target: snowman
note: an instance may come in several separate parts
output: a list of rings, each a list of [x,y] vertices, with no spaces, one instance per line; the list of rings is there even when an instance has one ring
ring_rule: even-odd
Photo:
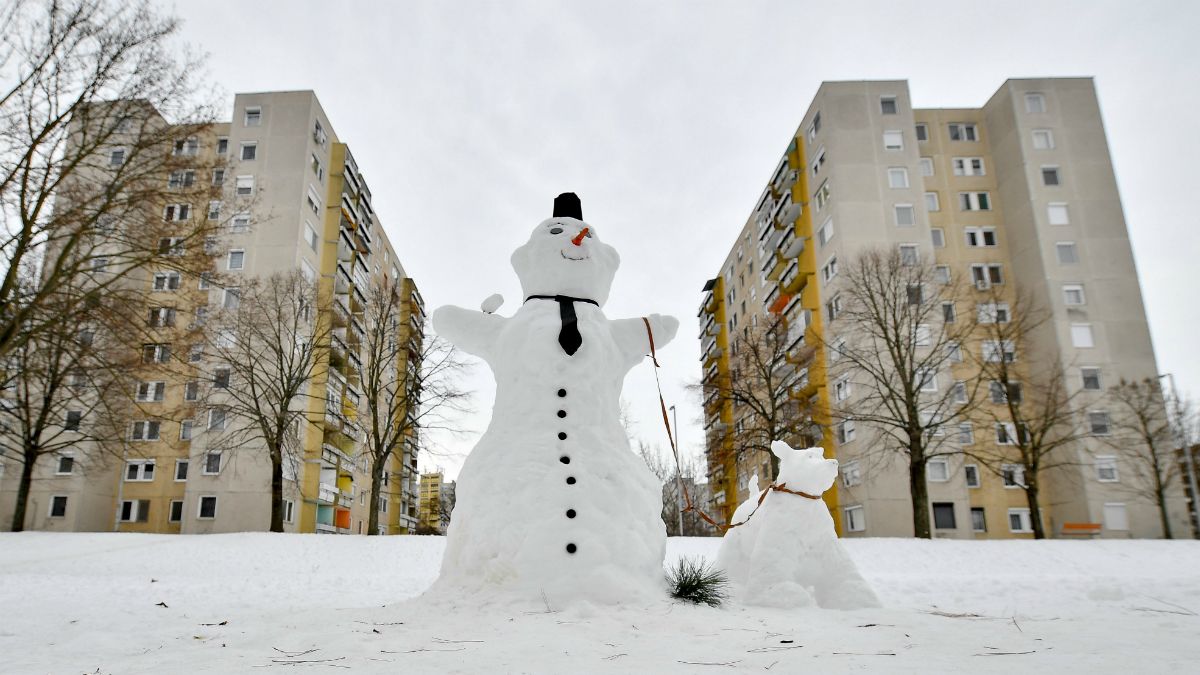
[[[878,599],[838,540],[832,519],[821,494],[831,487],[838,473],[838,461],[825,458],[821,448],[793,449],[784,442],[774,440],[770,450],[781,461],[778,479],[763,493],[757,492],[757,479],[750,486],[749,497],[735,512],[735,521],[745,523],[726,531],[718,553],[717,566],[726,573],[733,598],[747,605],[793,608],[817,605],[823,608],[850,609],[879,607]]]
[[[663,563],[666,539],[660,486],[639,457],[632,452],[619,417],[619,402],[624,376],[650,352],[650,332],[657,348],[674,338],[679,321],[669,316],[609,320],[602,311],[620,260],[616,250],[599,240],[598,232],[583,221],[578,197],[570,192],[555,198],[553,216],[540,224],[510,259],[523,287],[524,302],[510,318],[493,313],[502,301],[495,295],[485,301],[482,312],[451,306],[439,307],[431,316],[435,331],[462,350],[485,360],[497,381],[492,421],[464,464],[458,479],[456,504],[435,594],[457,592],[481,602],[504,597],[551,604],[644,602],[664,596]]]

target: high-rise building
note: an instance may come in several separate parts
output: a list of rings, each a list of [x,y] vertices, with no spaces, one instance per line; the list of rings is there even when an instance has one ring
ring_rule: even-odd
[[[297,271],[318,290],[316,313],[331,329],[330,344],[317,351],[319,366],[306,386],[307,424],[296,424],[297,450],[284,461],[284,530],[297,532],[366,533],[371,462],[362,449],[365,404],[359,383],[368,302],[374,287],[396,288],[402,305],[394,339],[407,347],[396,366],[395,378],[414,384],[423,340],[424,306],[420,293],[406,273],[372,206],[372,193],[347,144],[339,139],[313,91],[237,94],[231,121],[208,126],[199,134],[182,125],[173,153],[180,156],[181,168],[160,179],[179,195],[163,206],[163,222],[205,219],[223,224],[211,250],[187,249],[165,240],[162,256],[197,257],[197,275],[180,274],[178,263],[134,275],[128,283],[143,285],[151,323],[160,334],[148,361],[159,367],[131,393],[138,401],[118,453],[66,452],[37,467],[26,527],[43,530],[196,533],[266,530],[270,524],[272,463],[265,452],[213,445],[210,433],[243,421],[226,420],[219,407],[182,417],[167,411],[186,411],[202,389],[240,386],[195,343],[210,309],[238,303],[238,280]],[[385,470],[379,532],[401,533],[415,530],[417,511],[416,431]],[[7,527],[16,488],[16,472],[0,472],[0,519]]]
[[[453,507],[455,491],[455,482],[445,482],[443,473],[440,471],[424,473],[420,476],[419,514],[418,525],[424,533],[444,533],[449,521],[450,512]]]
[[[807,344],[816,354],[808,361],[795,360],[791,391],[797,400],[811,401],[817,442],[841,463],[842,477],[825,498],[843,535],[909,536],[914,532],[906,464],[871,462],[869,430],[834,427],[827,411],[855,404],[849,385],[835,393],[826,373],[834,366],[824,345],[838,344],[838,269],[867,249],[893,249],[907,259],[935,262],[938,273],[963,278],[982,303],[1013,298],[1017,286],[1050,314],[1016,349],[1040,360],[1025,368],[1058,368],[1065,388],[1086,406],[1079,422],[1092,432],[1069,449],[1074,465],[1050,472],[1042,489],[1043,521],[1049,536],[1061,536],[1065,530],[1117,537],[1161,537],[1158,505],[1125,489],[1128,469],[1103,437],[1111,430],[1103,390],[1122,379],[1155,378],[1157,371],[1139,285],[1095,90],[1089,77],[1009,80],[980,108],[913,109],[906,81],[824,82],[819,89],[716,276],[706,284],[699,312],[709,479],[714,491],[713,508],[728,517],[743,495],[748,475],[769,470],[766,456],[734,454],[729,446],[744,412],[718,389],[730,376],[730,351],[738,337],[774,315],[786,321],[791,349]],[[935,537],[1027,537],[1031,529],[1020,470],[988,471],[962,454],[930,461],[928,483]],[[952,442],[962,447],[1001,442],[989,427],[967,425]],[[1171,494],[1176,533],[1188,530],[1182,496]],[[956,371],[940,374],[942,387],[954,386]],[[976,312],[975,299],[947,312]]]

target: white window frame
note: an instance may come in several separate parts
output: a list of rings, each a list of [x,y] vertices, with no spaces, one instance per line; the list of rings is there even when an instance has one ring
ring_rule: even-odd
[[[818,242],[821,247],[823,247],[831,241],[834,236],[834,228],[833,219],[830,217],[824,221],[818,230]]]
[[[890,167],[887,169],[888,185],[890,189],[906,189],[910,187],[907,168],[903,167]]]
[[[1055,244],[1056,260],[1061,265],[1074,265],[1079,264],[1080,258],[1077,242],[1073,241],[1057,241]]]
[[[836,255],[830,257],[821,269],[822,279],[823,283],[828,283],[837,276],[838,270],[838,264]]]
[[[123,477],[123,482],[153,482],[157,474],[156,467],[156,460],[152,459],[146,459],[142,460],[126,460],[122,475]],[[134,468],[134,477],[130,478],[130,470]]]
[[[1103,391],[1103,380],[1102,371],[1100,367],[1085,366],[1080,368],[1081,384],[1081,389],[1085,391]],[[1094,376],[1097,387],[1088,387],[1088,371],[1094,371]]]
[[[255,176],[252,174],[244,174],[236,176],[235,189],[235,195],[239,197],[250,197],[254,195],[255,191]]]
[[[146,499],[129,499],[125,500],[121,500],[118,505],[118,522],[129,523],[148,522],[149,518],[149,510],[150,500]],[[125,505],[130,505],[128,518],[125,517]],[[143,513],[142,505],[144,504],[146,513]]]
[[[1043,165],[1040,167],[1040,171],[1042,178],[1042,185],[1045,187],[1060,187],[1062,184],[1062,179],[1060,166],[1056,165]],[[1047,182],[1048,172],[1050,172],[1054,179],[1053,183]]]
[[[916,211],[913,205],[909,203],[899,203],[893,205],[894,224],[898,227],[914,227],[916,224]],[[907,213],[909,222],[907,223],[902,222],[901,213]]]
[[[1033,533],[1032,522],[1029,508],[1014,508],[1007,509],[1007,519],[1009,524],[1010,532],[1015,533]],[[1018,516],[1020,524],[1020,528],[1013,528],[1012,519],[1013,515]]]
[[[952,172],[954,176],[965,177],[982,176],[986,176],[986,169],[983,157],[973,156],[957,156],[952,158]]]
[[[1089,434],[1093,436],[1104,437],[1111,436],[1113,431],[1111,414],[1104,410],[1089,410],[1087,413],[1087,429]],[[1103,431],[1097,431],[1097,426],[1093,416],[1103,416]]]
[[[175,466],[173,474],[173,482],[186,482],[188,472],[190,468],[190,459],[175,459]],[[180,479],[180,473],[181,467],[183,470],[184,477]]]
[[[951,123],[947,125],[949,140],[953,142],[978,142],[979,138],[978,129],[976,123],[963,123]],[[959,138],[954,138],[956,130]]]
[[[74,475],[74,469],[75,457],[73,452],[66,451],[64,452],[55,453],[55,475],[57,476]],[[63,460],[70,460],[70,465],[66,471],[63,471]]]
[[[925,203],[927,212],[940,212],[940,202],[938,193],[935,191],[924,192]]]
[[[215,520],[217,516],[219,503],[218,497],[215,495],[200,495],[197,501],[197,520]],[[203,516],[205,500],[211,500],[212,506],[212,515],[207,516]]]
[[[866,530],[865,511],[863,505],[854,505],[852,506],[847,506],[843,508],[844,520],[847,532],[863,532]]]
[[[958,193],[959,201],[959,210],[964,212],[983,211],[992,211],[992,202],[989,191],[964,191]]]
[[[835,397],[835,402],[841,402],[849,399],[852,395],[852,384],[848,375],[843,375],[835,381],[834,385]]]
[[[1046,112],[1046,100],[1044,94],[1037,92],[1028,92],[1024,93],[1025,109],[1026,114],[1040,114]]]
[[[1120,483],[1120,478],[1116,455],[1098,455],[1094,459],[1097,481],[1104,483]],[[1103,473],[1105,469],[1111,470],[1111,477],[1105,477]]]
[[[1032,145],[1033,149],[1038,150],[1051,150],[1055,148],[1055,143],[1052,130],[1048,129],[1034,129],[1031,131]]]
[[[1125,503],[1111,502],[1107,502],[1103,504],[1104,525],[1105,529],[1113,531],[1129,531],[1129,520],[1127,508]],[[1119,508],[1120,519],[1110,517],[1110,510],[1115,514]]]
[[[258,143],[254,140],[249,142],[241,142],[239,146],[239,161],[257,161],[257,147]],[[246,155],[248,150],[252,156],[248,158]]]
[[[967,488],[974,489],[981,487],[981,475],[979,472],[979,466],[976,464],[965,464],[963,467],[964,477],[964,481]]]
[[[974,445],[975,441],[974,429],[972,424],[968,422],[966,423],[961,423],[958,425],[957,438],[959,444],[965,446]]]
[[[1049,225],[1070,225],[1070,219],[1069,204],[1066,202],[1052,202],[1047,204],[1047,221]]]
[[[47,513],[47,518],[65,518],[66,516],[69,505],[69,495],[56,494],[58,495],[51,495],[49,501]],[[55,507],[60,498],[62,501],[62,514],[55,514]]]
[[[931,177],[935,175],[935,168],[933,160],[931,157],[920,157],[919,162],[920,172],[923,177]]]
[[[161,422],[157,420],[135,420],[130,423],[130,436],[129,440],[132,442],[148,442],[160,440],[161,436]],[[138,425],[142,425],[142,432],[140,436],[137,433]],[[153,436],[150,435],[153,429]]]
[[[898,96],[893,95],[880,96],[880,107],[881,115],[895,115],[899,114]],[[890,112],[887,110],[889,103],[891,108]]]
[[[135,399],[139,402],[162,402],[165,398],[165,381],[143,381],[138,383],[135,389]]]
[[[898,245],[898,250],[900,257],[901,264],[907,266],[916,266],[920,264],[921,260],[919,244],[911,243],[903,243]]]
[[[244,109],[243,120],[243,127],[257,127],[262,125],[263,117],[262,106],[248,106]]]
[[[228,425],[228,412],[222,408],[213,408],[208,411],[208,417],[206,429],[210,431],[220,431],[226,429]],[[219,427],[214,425],[214,421],[217,417],[216,413],[221,413],[219,417],[220,421]]]
[[[201,474],[208,476],[219,475],[224,464],[222,452],[217,451],[210,451],[205,453],[202,467]],[[213,456],[216,458],[216,470],[210,470]]]
[[[1062,288],[1064,305],[1069,306],[1082,306],[1086,305],[1086,295],[1084,285],[1077,283],[1063,284]],[[1075,301],[1072,295],[1077,294],[1078,301]]]
[[[290,524],[294,522],[294,510],[295,504],[294,500],[286,499],[284,501],[284,507],[283,522]]]
[[[903,134],[902,130],[885,130],[882,135],[882,142],[885,151],[901,151],[904,149]]]
[[[837,424],[836,432],[838,445],[842,445],[850,443],[854,441],[856,437],[856,426],[854,420],[844,420]]]
[[[1072,323],[1070,326],[1070,332],[1072,347],[1079,349],[1087,349],[1095,347],[1095,336],[1091,323]]]
[[[1022,489],[1025,484],[1024,477],[1024,466],[1020,464],[1001,464],[1001,476],[1003,484],[1006,489]],[[1012,478],[1011,483],[1009,479],[1010,474]]]
[[[949,482],[951,478],[950,466],[948,460],[944,458],[933,458],[926,461],[926,480],[929,482]],[[940,467],[941,473],[935,477],[935,473],[931,468],[935,466]]]
[[[228,251],[227,260],[227,270],[232,271],[239,271],[245,269],[245,249],[232,249]],[[234,265],[235,255],[238,256],[237,260],[239,264],[235,267]]]
[[[861,465],[858,460],[852,460],[841,465],[842,483],[843,487],[853,487],[862,483]]]

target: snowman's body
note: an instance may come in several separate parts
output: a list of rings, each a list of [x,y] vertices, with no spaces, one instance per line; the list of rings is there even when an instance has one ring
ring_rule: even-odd
[[[661,489],[641,459],[632,452],[619,416],[619,401],[624,375],[649,351],[646,325],[642,319],[608,320],[597,305],[581,301],[572,303],[582,344],[570,355],[558,342],[563,325],[561,304],[553,299],[528,299],[511,318],[451,307],[440,307],[433,315],[435,330],[459,347],[486,360],[496,377],[496,397],[491,424],[467,459],[458,477],[455,506],[437,590],[459,589],[481,599],[498,593],[556,605],[580,599],[604,603],[653,599],[662,595],[665,545]],[[603,304],[608,286],[601,274],[602,289],[564,283],[555,288],[539,285],[529,294],[569,292]],[[617,264],[616,253],[599,242],[587,242],[597,262],[611,266],[606,275],[609,282]],[[652,316],[651,321],[659,345],[673,336],[678,323],[668,317]],[[529,286],[523,267],[529,256],[513,257],[524,286]],[[537,230],[531,243],[557,250]],[[568,275],[575,268],[567,264],[559,274]]]

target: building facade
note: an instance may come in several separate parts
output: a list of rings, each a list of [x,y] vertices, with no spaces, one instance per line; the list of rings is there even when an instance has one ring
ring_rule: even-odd
[[[456,482],[444,480],[444,474],[440,471],[424,473],[420,476],[419,516],[418,526],[423,533],[436,534],[444,534],[449,524],[451,515],[454,506]]]
[[[1005,312],[1018,287],[1050,314],[1016,349],[1038,360],[1021,368],[1058,368],[1066,389],[1086,405],[1082,424],[1093,432],[1069,449],[1075,465],[1046,474],[1041,501],[1047,536],[1062,536],[1065,524],[1081,524],[1108,537],[1158,537],[1162,532],[1157,506],[1125,489],[1120,457],[1104,441],[1111,428],[1103,394],[1110,383],[1156,377],[1157,371],[1140,290],[1094,86],[1090,78],[1008,80],[982,108],[914,109],[906,81],[823,82],[716,276],[706,284],[699,314],[709,479],[714,491],[713,508],[727,517],[744,495],[748,475],[769,471],[765,456],[739,456],[728,448],[743,412],[719,392],[730,376],[730,351],[739,336],[765,321],[780,317],[788,327],[789,354],[797,353],[788,395],[809,404],[821,447],[842,464],[842,479],[825,497],[842,534],[911,537],[913,530],[907,464],[873,460],[871,430],[830,424],[829,410],[855,406],[850,386],[836,394],[829,373],[841,367],[824,346],[838,343],[838,269],[867,249],[892,249],[913,260],[934,261],[939,274],[961,278],[978,296],[946,311],[973,312],[984,302]],[[962,453],[930,462],[928,482],[935,536],[967,538],[1028,537],[1032,528],[1019,470],[987,471]],[[968,451],[974,444],[1003,442],[989,427],[964,425],[951,441]],[[953,365],[933,386],[951,387],[967,366]],[[1187,528],[1182,493],[1171,496],[1171,515]],[[798,356],[805,345],[811,357]]]
[[[175,193],[162,207],[164,223],[203,219],[220,223],[220,232],[201,246],[186,249],[167,240],[160,254],[177,258],[195,257],[197,274],[180,273],[178,264],[147,270],[128,282],[142,285],[152,327],[158,332],[137,370],[138,382],[120,450],[103,452],[83,447],[37,467],[26,527],[39,530],[199,533],[265,530],[270,526],[272,462],[253,447],[232,449],[209,442],[216,430],[240,423],[198,403],[220,388],[240,386],[200,345],[209,310],[237,304],[240,280],[296,271],[317,289],[316,318],[331,327],[330,345],[319,345],[316,371],[308,385],[306,424],[297,424],[297,448],[284,460],[285,531],[365,534],[371,465],[362,449],[364,404],[359,385],[366,305],[374,287],[398,288],[404,308],[395,338],[410,347],[396,369],[396,378],[415,380],[423,336],[424,305],[372,207],[371,192],[348,147],[338,137],[313,91],[237,94],[231,120],[193,134],[182,129],[173,152],[180,155],[183,168],[161,177]],[[385,474],[379,533],[404,533],[415,529],[417,512],[417,439],[414,432]],[[7,527],[16,490],[14,471],[0,473],[0,519]]]

